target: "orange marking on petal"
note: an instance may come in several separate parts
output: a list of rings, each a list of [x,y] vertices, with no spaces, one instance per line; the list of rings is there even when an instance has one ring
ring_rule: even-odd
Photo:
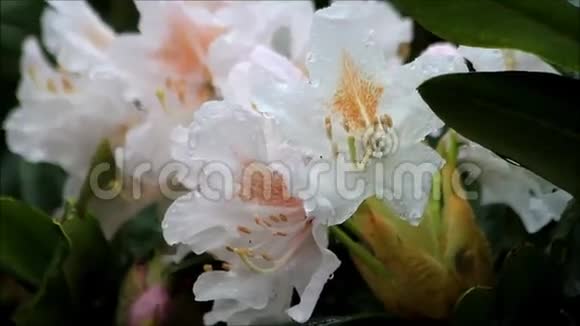
[[[280,218],[283,222],[287,222],[288,220],[287,216],[283,214],[280,214]]]
[[[279,232],[275,232],[274,235],[277,236],[282,236],[284,237],[288,235],[287,233],[278,231]]]
[[[250,229],[246,227],[242,226],[238,226],[237,228],[239,232],[247,234],[251,234],[252,233]]]
[[[223,28],[207,26],[199,26],[192,22],[182,13],[176,10],[169,20],[169,34],[159,49],[153,53],[154,58],[161,61],[173,69],[175,73],[182,75],[187,75],[196,72],[206,73],[205,60],[205,56],[210,45],[216,37],[224,32]]]
[[[281,220],[277,217],[273,215],[272,215],[268,218],[270,218],[270,220],[276,223],[279,223],[280,221]]]
[[[247,201],[253,201],[262,205],[291,207],[300,205],[302,201],[290,195],[285,181],[282,175],[276,171],[273,171],[264,165],[256,164],[249,164],[245,170],[242,177],[240,199]],[[276,222],[277,217],[271,218],[272,221]],[[265,219],[261,222],[265,222]]]
[[[61,81],[63,89],[66,93],[71,93],[74,91],[74,87],[72,83],[68,78],[62,76]]]
[[[384,92],[384,88],[378,85],[367,77],[355,64],[349,53],[344,53],[342,60],[342,70],[338,89],[334,95],[333,104],[333,108],[342,116],[345,127],[345,129],[354,131],[366,129],[370,125],[377,120],[377,113],[380,98]]]

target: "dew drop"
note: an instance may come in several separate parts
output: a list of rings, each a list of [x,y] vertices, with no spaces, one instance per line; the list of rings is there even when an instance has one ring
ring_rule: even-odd
[[[309,63],[314,63],[316,62],[316,58],[314,54],[312,52],[308,52],[306,57],[306,61]]]
[[[369,47],[375,45],[375,33],[374,29],[372,29],[368,32],[367,36],[364,41],[365,46]]]
[[[334,277],[334,273],[333,273],[329,275],[328,280],[332,280]]]

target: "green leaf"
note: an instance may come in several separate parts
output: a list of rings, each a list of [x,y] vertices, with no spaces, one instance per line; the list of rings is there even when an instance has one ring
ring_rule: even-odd
[[[573,194],[580,194],[580,176],[578,168],[580,164],[580,156],[577,151],[580,146],[580,98],[575,94],[580,87],[579,81],[552,74],[524,72],[502,72],[500,73],[479,73],[443,75],[426,81],[418,89],[421,95],[435,113],[451,127],[466,137],[502,155],[510,158]]]
[[[475,1],[457,0],[392,0],[405,13],[411,16],[427,29],[437,35],[449,41],[470,46],[497,48],[514,48],[537,54],[552,63],[578,70],[580,70],[580,42],[577,34],[580,29],[580,10],[564,0],[479,0]]]
[[[79,217],[73,206],[66,209],[67,214],[65,219],[62,223],[61,229],[65,237],[54,250],[50,266],[44,276],[41,286],[30,301],[18,308],[12,319],[18,325],[42,325],[51,324],[69,325],[89,322],[98,325],[111,324],[115,308],[120,275],[109,246],[100,229],[98,222],[91,216]]]
[[[63,272],[62,265],[68,255],[69,247],[67,241],[61,241],[51,262],[50,267],[47,271],[43,279],[42,285],[31,300],[22,305],[17,309],[12,318],[15,324],[19,326],[52,325],[67,325],[78,324],[80,321],[76,312],[76,304],[72,299],[70,295],[69,285]]]
[[[152,254],[158,248],[164,244],[158,213],[157,205],[153,204],[139,212],[137,215],[123,225],[116,233],[111,243],[122,266],[127,267],[136,262],[142,261]]]
[[[65,239],[62,229],[47,215],[21,202],[6,198],[0,198],[0,268],[17,279],[35,287],[40,285],[53,260],[58,248]]]
[[[459,326],[475,326],[479,325],[486,326],[495,324],[494,316],[495,318],[494,304],[495,296],[494,291],[490,288],[478,287],[474,287],[465,292],[458,300],[451,319],[452,325]]]

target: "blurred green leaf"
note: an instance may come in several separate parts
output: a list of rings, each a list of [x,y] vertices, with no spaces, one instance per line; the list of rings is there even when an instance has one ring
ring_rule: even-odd
[[[33,206],[41,209],[51,215],[54,210],[62,205],[62,196],[63,188],[66,176],[65,172],[59,167],[45,163],[31,163],[20,159],[18,170],[20,178],[20,199]]]
[[[2,0],[0,3],[0,16],[3,24],[17,26],[21,28],[32,32],[37,31],[40,24],[40,15],[45,5],[45,1],[41,0]]]
[[[118,269],[109,246],[100,229],[98,222],[92,216],[79,217],[73,207],[69,205],[66,218],[61,224],[64,240],[59,242],[58,246],[54,247],[50,266],[43,276],[41,286],[30,301],[18,308],[13,318],[17,325],[75,324],[79,323],[101,325],[112,323],[120,277]],[[19,256],[27,256],[20,251]]]
[[[0,33],[1,63],[2,67],[1,72],[2,76],[6,78],[17,79],[19,74],[18,70],[19,66],[21,45],[23,40],[30,35],[38,35],[40,31],[40,16],[45,4],[43,0],[2,0],[0,3]]]
[[[139,262],[147,258],[158,248],[164,243],[158,215],[157,205],[155,204],[144,209],[134,217],[123,225],[115,235],[111,244],[122,266],[127,267],[132,264]]]
[[[17,198],[27,204],[37,208],[50,215],[58,208],[62,206],[62,193],[66,176],[63,170],[56,166],[45,163],[32,163],[25,161],[19,156],[9,152],[5,152],[0,161],[0,195]]]
[[[481,287],[474,287],[465,292],[458,300],[451,319],[451,324],[455,326],[475,326],[479,325],[483,326],[487,326],[496,324],[495,317],[495,295],[493,289]]]
[[[564,0],[479,0],[475,1],[457,0],[391,0],[405,13],[411,16],[428,30],[449,41],[471,46],[498,48],[514,48],[534,53],[543,57],[549,62],[574,69],[580,71],[580,41],[577,34],[580,29],[580,10]]]
[[[580,81],[552,74],[524,72],[499,72],[492,73],[449,74],[430,79],[419,87],[420,94],[438,116],[459,133],[503,156],[507,156],[573,194],[580,194],[580,169],[580,155],[577,150],[580,146],[580,98],[575,94],[580,87]]]
[[[40,285],[53,260],[58,248],[65,239],[62,229],[47,215],[21,202],[6,198],[0,198],[0,268],[17,279],[36,287]]]
[[[20,306],[16,311],[12,317],[15,324],[19,326],[62,325],[68,325],[77,324],[81,322],[78,315],[75,312],[76,305],[72,299],[70,293],[69,285],[63,272],[62,265],[68,254],[69,247],[66,241],[62,241],[57,248],[49,268],[43,278],[42,285],[31,300]]]
[[[20,190],[19,170],[20,157],[10,152],[7,151],[2,154],[0,162],[0,195],[2,196],[15,198],[19,196]]]

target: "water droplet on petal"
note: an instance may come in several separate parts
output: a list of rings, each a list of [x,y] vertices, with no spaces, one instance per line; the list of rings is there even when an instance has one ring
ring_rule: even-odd
[[[375,45],[375,33],[374,29],[372,29],[368,32],[367,36],[364,41],[365,46],[369,47]]]
[[[306,61],[309,63],[314,63],[316,62],[316,58],[314,54],[312,52],[308,52],[306,57]]]

